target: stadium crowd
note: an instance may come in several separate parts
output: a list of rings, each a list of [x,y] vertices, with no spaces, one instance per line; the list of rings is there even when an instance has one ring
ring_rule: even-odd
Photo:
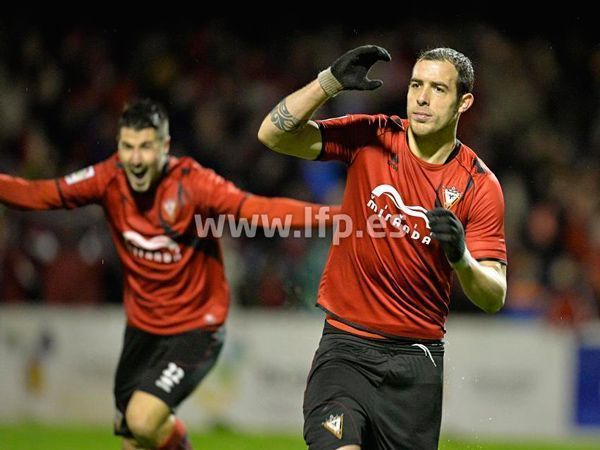
[[[249,191],[268,196],[287,196],[309,201],[330,203],[339,202],[346,169],[337,163],[312,164],[273,154],[260,144],[255,136],[263,116],[284,94],[299,87],[299,80],[308,80],[343,51],[365,43],[378,43],[391,51],[393,62],[376,66],[373,75],[384,80],[384,87],[374,92],[338,96],[317,113],[324,118],[356,111],[373,111],[404,116],[409,71],[420,48],[446,45],[462,51],[473,59],[476,72],[475,111],[463,117],[458,134],[497,174],[505,192],[509,282],[506,306],[500,314],[518,317],[542,317],[559,326],[577,326],[600,315],[600,49],[587,32],[573,28],[558,34],[518,30],[511,33],[492,23],[436,24],[425,26],[410,19],[393,26],[358,29],[343,26],[313,27],[273,39],[266,31],[252,32],[222,21],[168,30],[127,31],[96,26],[66,27],[64,31],[0,19],[0,172],[31,178],[49,178],[64,175],[103,159],[115,151],[116,121],[126,100],[139,96],[156,98],[165,105],[171,118],[172,154],[189,155]],[[99,304],[121,301],[120,268],[99,208],[88,207],[76,212],[15,212],[0,207],[0,302],[41,302],[51,304]],[[330,239],[306,238],[262,238],[225,238],[226,263],[235,303],[247,307],[312,309]],[[475,308],[456,289],[451,310],[475,313]]]

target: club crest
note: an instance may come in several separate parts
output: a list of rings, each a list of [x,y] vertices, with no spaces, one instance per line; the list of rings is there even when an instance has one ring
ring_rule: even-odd
[[[455,187],[447,187],[443,186],[443,192],[444,208],[449,209],[459,201],[462,196],[462,193],[458,191]]]
[[[175,200],[171,199],[163,202],[162,207],[164,213],[165,213],[166,217],[169,222],[174,222],[177,208],[177,203]]]
[[[342,439],[343,429],[343,414],[338,415],[330,415],[328,419],[324,423],[323,421],[322,425],[325,429],[331,433],[338,439]]]

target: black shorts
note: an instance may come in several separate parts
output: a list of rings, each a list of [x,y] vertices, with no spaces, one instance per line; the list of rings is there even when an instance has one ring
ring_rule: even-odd
[[[215,364],[222,347],[224,339],[224,328],[214,332],[199,329],[179,334],[166,336],[153,334],[128,326],[125,331],[124,342],[115,377],[114,394],[117,411],[115,421],[115,435],[130,436],[124,416],[129,401],[135,390],[147,392],[161,399],[173,410],[186,398],[190,395]]]
[[[363,338],[349,334],[326,325],[309,374],[304,399],[304,438],[310,450],[332,450],[345,445],[360,445],[362,450],[433,450],[438,448],[441,419],[443,376],[443,342],[380,340]]]

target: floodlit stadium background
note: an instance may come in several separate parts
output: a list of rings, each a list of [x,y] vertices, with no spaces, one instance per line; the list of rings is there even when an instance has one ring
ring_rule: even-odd
[[[486,440],[579,442],[580,438],[600,440],[600,145],[600,53],[598,33],[582,18],[566,19],[559,28],[551,23],[507,25],[498,20],[456,16],[430,24],[410,17],[379,25],[247,26],[223,20],[169,27],[84,24],[32,24],[25,19],[0,19],[0,171],[35,179],[59,176],[103,159],[115,150],[116,121],[125,100],[137,95],[150,96],[165,103],[171,118],[172,153],[192,156],[246,190],[268,196],[289,196],[317,202],[338,202],[343,188],[344,168],[334,163],[308,163],[270,153],[255,138],[261,119],[281,97],[306,83],[344,51],[367,42],[382,45],[392,52],[393,62],[376,66],[372,76],[384,79],[384,87],[372,93],[343,93],[318,111],[319,118],[354,112],[405,114],[406,87],[414,57],[420,48],[444,45],[456,48],[472,58],[476,72],[475,107],[461,118],[458,138],[476,150],[499,178],[505,191],[507,240],[509,252],[509,287],[506,308],[491,318],[473,308],[458,289],[454,292],[448,337],[444,433],[487,448]],[[112,374],[120,346],[123,318],[120,306],[120,269],[100,209],[90,206],[79,211],[31,213],[0,210],[0,447],[19,426],[35,422],[56,427],[99,426],[110,435]],[[224,239],[226,264],[234,302],[227,346],[218,368],[181,410],[193,430],[205,434],[215,425],[243,433],[275,433],[301,437],[301,401],[306,373],[321,329],[321,313],[312,306],[329,241],[316,239],[262,239]],[[84,434],[78,448],[89,448]]]

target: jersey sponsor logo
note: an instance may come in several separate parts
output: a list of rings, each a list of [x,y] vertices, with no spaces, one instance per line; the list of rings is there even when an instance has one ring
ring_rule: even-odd
[[[463,194],[457,190],[455,186],[449,187],[443,186],[444,202],[444,208],[449,209],[459,201]]]
[[[386,184],[382,184],[372,190],[367,206],[370,209],[381,219],[400,231],[405,235],[428,246],[431,241],[429,220],[426,215],[427,209],[421,206],[406,206],[400,194],[393,186]],[[390,200],[395,207],[402,213],[394,214],[388,211],[389,205],[381,206],[377,204],[376,200],[383,197]],[[409,224],[408,217],[411,217],[412,227]],[[421,226],[419,231],[418,223],[424,225],[425,229]]]
[[[67,185],[71,185],[93,177],[95,174],[95,170],[93,166],[90,166],[70,174],[64,177],[65,181]]]
[[[128,230],[122,233],[127,248],[135,257],[155,262],[168,264],[179,261],[182,257],[180,248],[178,244],[168,236],[161,235],[146,239],[138,233],[132,230]]]
[[[163,390],[169,394],[175,385],[179,384],[185,375],[184,370],[172,362],[169,362],[168,366],[163,370],[159,379],[155,381],[155,385]]]
[[[322,426],[328,431],[334,435],[337,439],[341,439],[343,434],[343,414],[339,414],[337,415],[330,415],[326,421],[322,423]]]

